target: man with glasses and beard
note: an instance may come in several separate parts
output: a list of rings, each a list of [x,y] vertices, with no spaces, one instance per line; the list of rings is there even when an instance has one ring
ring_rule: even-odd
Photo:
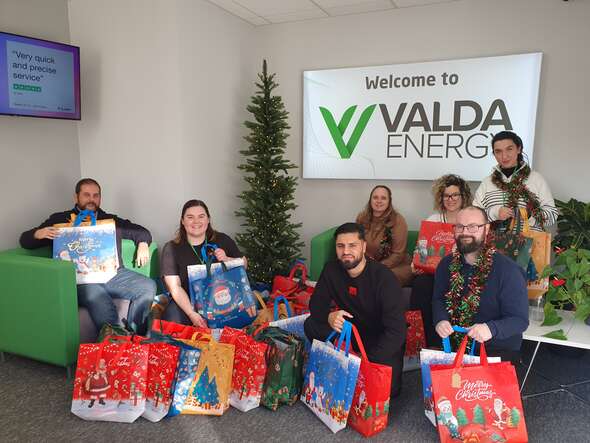
[[[454,230],[457,248],[453,253],[443,258],[436,269],[433,299],[433,318],[436,330],[441,339],[450,336],[455,347],[464,336],[453,331],[452,324],[470,329],[467,336],[479,343],[486,342],[486,350],[489,355],[499,356],[504,360],[519,361],[522,333],[528,328],[528,298],[524,271],[511,259],[497,252],[486,241],[490,226],[486,214],[481,208],[470,206],[461,210],[458,214]]]
[[[146,324],[149,310],[156,294],[156,285],[154,281],[147,277],[123,267],[121,252],[121,238],[133,240],[137,247],[136,264],[139,268],[149,262],[149,245],[152,239],[149,230],[139,225],[105,212],[100,208],[101,198],[101,188],[96,180],[89,178],[83,178],[76,184],[74,196],[75,208],[62,212],[54,213],[40,225],[21,234],[20,243],[23,248],[34,249],[46,246],[52,247],[53,242],[58,232],[54,225],[64,223],[70,223],[81,210],[89,210],[95,212],[97,220],[111,219],[115,221],[117,250],[119,260],[117,274],[104,284],[77,284],[78,305],[88,308],[89,314],[98,330],[106,323],[113,325],[119,324],[119,320],[116,307],[113,302],[112,298],[120,298],[129,300],[128,322],[136,332],[142,334],[146,332]]]
[[[394,274],[385,266],[378,262],[365,257],[366,245],[364,227],[356,223],[345,223],[336,229],[335,235],[337,260],[326,263],[310,300],[310,315],[304,324],[306,336],[311,340],[316,339],[324,341],[333,330],[341,331],[345,319],[357,327],[370,361],[391,366],[392,370],[391,396],[396,398],[400,394],[405,337],[406,333],[405,308],[400,285]]]

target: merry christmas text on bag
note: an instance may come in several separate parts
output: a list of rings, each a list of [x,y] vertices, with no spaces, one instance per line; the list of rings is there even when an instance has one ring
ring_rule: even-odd
[[[463,359],[467,343],[465,336],[452,365],[431,365],[432,388],[440,442],[453,442],[458,441],[488,443],[502,442],[519,443],[527,442],[528,438],[518,383],[514,366],[509,362],[489,363],[485,350],[485,343],[480,345],[480,364],[464,366]]]
[[[94,211],[82,210],[77,216],[72,224],[59,224],[54,226],[58,229],[57,237],[53,241],[53,258],[55,259],[74,262],[76,270],[76,284],[106,283],[116,275],[119,263],[117,251],[116,228],[114,220],[101,220],[97,222]],[[90,223],[84,221],[87,217],[91,219]]]
[[[442,258],[451,253],[455,246],[455,242],[453,224],[422,220],[421,224],[416,247],[414,252],[413,261],[414,267],[423,271],[429,274],[434,274],[437,267]]]
[[[420,352],[421,375],[423,394],[424,411],[426,416],[435,427],[436,425],[436,419],[434,411],[434,403],[432,393],[432,387],[430,365],[450,364],[455,361],[456,353],[451,353],[451,346],[449,338],[443,339],[444,351],[428,349],[423,348]],[[474,355],[475,348],[471,347],[469,355],[463,355],[463,363],[468,364],[477,364],[480,360],[479,356]],[[466,333],[467,329],[457,326],[453,326],[454,330],[459,333]],[[489,357],[487,362],[500,362],[500,357]]]

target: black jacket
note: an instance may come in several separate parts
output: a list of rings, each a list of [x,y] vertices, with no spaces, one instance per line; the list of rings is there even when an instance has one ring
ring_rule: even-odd
[[[115,221],[117,242],[117,249],[119,261],[119,266],[123,267],[121,252],[121,239],[127,239],[133,240],[136,245],[142,242],[151,243],[152,239],[150,232],[145,228],[126,219],[119,218],[117,215],[109,214],[100,209],[97,212],[97,220],[112,219]],[[36,227],[22,233],[19,241],[22,248],[29,249],[34,249],[46,246],[52,247],[53,243],[51,239],[44,239],[38,240],[34,238],[35,231],[39,229],[61,223],[69,223],[71,220],[71,213],[77,214],[81,211],[76,207],[71,210],[52,214],[43,223]]]

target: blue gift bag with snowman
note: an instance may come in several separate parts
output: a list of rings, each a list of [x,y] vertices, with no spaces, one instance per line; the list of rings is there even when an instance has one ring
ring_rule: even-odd
[[[351,407],[361,362],[359,357],[349,353],[352,329],[351,323],[345,321],[336,347],[328,341],[335,335],[334,331],[325,343],[314,339],[312,345],[305,373],[303,389],[301,399],[315,414],[325,424],[335,433],[346,427],[348,417]]]
[[[256,316],[256,306],[253,295],[244,266],[244,260],[240,258],[230,260],[220,263],[213,263],[214,257],[207,253],[209,249],[215,249],[217,245],[207,244],[201,249],[201,255],[205,264],[192,265],[187,267],[191,302],[195,310],[206,320],[208,327],[213,328],[221,328],[225,326],[240,329],[252,323]]]
[[[67,223],[55,225],[57,229],[57,235],[53,242],[53,258],[55,259],[74,262],[76,272],[76,284],[106,283],[117,274],[118,260],[116,236],[116,226],[113,219],[97,221],[94,211],[82,210],[75,218],[72,223]],[[87,218],[91,219],[90,222],[83,221]]]

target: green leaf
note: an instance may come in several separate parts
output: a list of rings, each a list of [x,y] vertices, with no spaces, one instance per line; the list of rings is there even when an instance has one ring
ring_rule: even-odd
[[[560,340],[567,340],[567,337],[564,333],[563,329],[558,329],[560,330],[556,330],[543,335],[545,337]]]
[[[540,326],[553,326],[558,324],[563,320],[557,313],[555,309],[551,303],[546,303],[544,309],[544,320]]]

